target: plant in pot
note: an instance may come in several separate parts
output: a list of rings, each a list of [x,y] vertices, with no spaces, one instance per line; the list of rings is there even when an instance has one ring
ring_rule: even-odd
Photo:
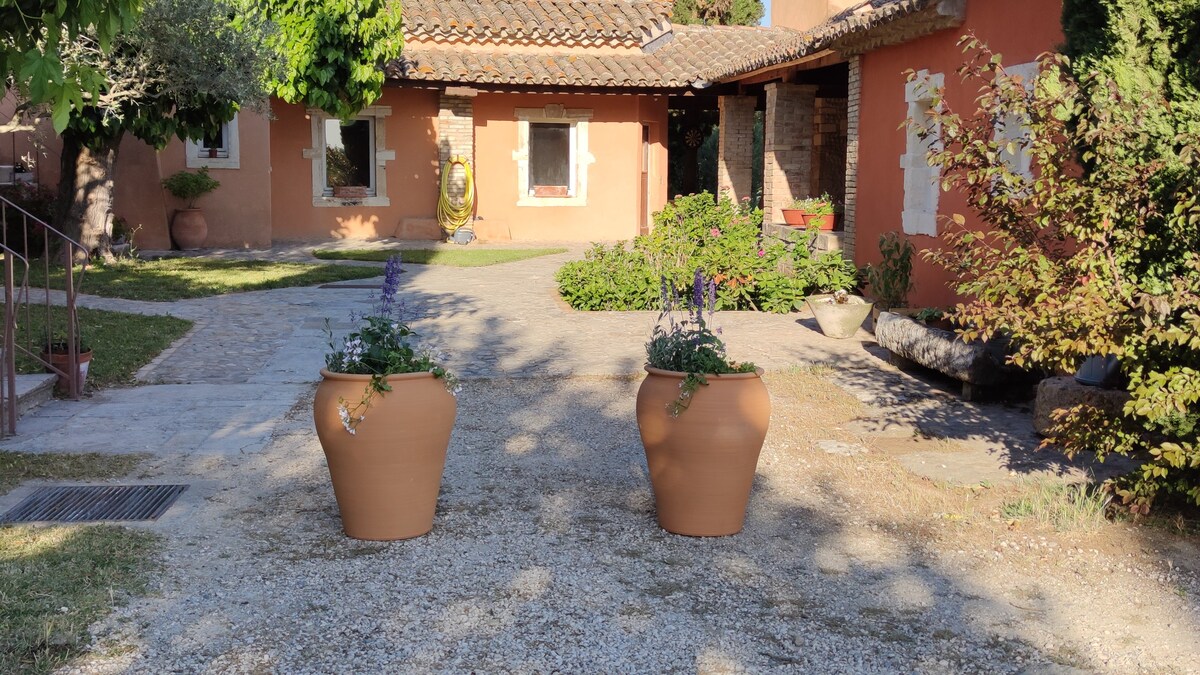
[[[198,198],[216,189],[220,185],[219,181],[209,176],[207,166],[195,172],[181,171],[170,176],[162,181],[163,187],[174,196],[186,202],[186,207],[176,211],[172,220],[170,231],[172,238],[180,250],[195,250],[202,246],[207,236],[208,227],[202,211],[195,206]]]
[[[827,260],[826,264],[818,270],[819,274],[814,278],[816,285],[823,293],[807,296],[806,303],[812,312],[823,334],[829,337],[841,339],[853,337],[871,310],[873,303],[849,292],[858,282],[857,271],[851,262],[839,256]]]
[[[782,209],[784,220],[787,225],[806,228],[815,227],[822,231],[831,231],[835,229],[837,218],[837,207],[830,196],[826,193],[818,197],[808,197],[795,200],[787,207]]]
[[[722,536],[734,534],[742,530],[759,454],[769,426],[770,398],[761,378],[762,371],[752,364],[729,361],[724,345],[705,318],[706,309],[710,320],[716,305],[716,285],[696,270],[691,303],[682,302],[664,279],[662,312],[647,347],[646,377],[639,389],[636,406],[638,426],[645,452],[660,526],[671,533],[692,536]],[[683,310],[683,318],[676,318],[676,308]]]
[[[913,288],[912,276],[912,259],[914,248],[910,241],[894,232],[888,232],[880,236],[878,246],[881,256],[880,263],[866,265],[863,271],[864,277],[871,291],[874,303],[872,314],[873,319],[877,320],[879,311],[890,311],[903,314],[907,304],[908,295]]]
[[[387,261],[382,288],[371,313],[361,317],[362,324],[336,345],[330,334],[330,349],[314,401],[314,417],[317,433],[325,454],[345,533],[355,539],[392,540],[416,537],[431,531],[448,444],[456,417],[457,379],[439,363],[440,356],[415,344],[416,334],[403,322],[402,305],[396,301],[401,261],[395,256]]]
[[[81,339],[77,337],[74,344],[74,354],[72,354],[70,339],[57,335],[45,345],[40,355],[41,360],[45,365],[45,372],[56,374],[57,378],[55,386],[57,392],[74,398],[83,393],[92,357],[92,349],[84,344]],[[72,359],[75,363],[75,369],[72,368]]]

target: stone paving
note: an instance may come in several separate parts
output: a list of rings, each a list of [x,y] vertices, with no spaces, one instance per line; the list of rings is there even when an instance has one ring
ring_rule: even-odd
[[[102,391],[81,402],[54,400],[21,420],[17,436],[0,443],[6,449],[32,451],[150,452],[182,455],[251,452],[264,446],[284,414],[312,390],[327,347],[326,318],[335,333],[350,329],[349,313],[369,310],[374,279],[321,286],[252,292],[164,303],[142,302],[84,296],[80,306],[133,312],[170,314],[196,321],[194,329],[137,375],[143,386]],[[575,312],[557,297],[552,275],[563,262],[580,257],[582,247],[573,244],[566,253],[488,267],[405,266],[400,292],[413,326],[428,343],[450,354],[449,367],[465,379],[585,376],[637,376],[642,370],[645,342],[657,319],[655,312]],[[1054,457],[1032,452],[1037,445],[1026,410],[961,403],[954,395],[893,369],[865,330],[847,341],[824,338],[808,314],[777,315],[749,312],[722,312],[717,316],[731,356],[773,370],[820,365],[832,368],[838,383],[880,411],[873,422],[864,422],[862,433],[890,437],[913,471],[964,483],[1000,479],[1014,472],[1075,470]],[[215,257],[258,258],[314,262],[309,247],[294,244],[267,251],[208,252]],[[946,447],[912,440],[921,436],[957,440],[978,452],[971,462],[947,462]]]

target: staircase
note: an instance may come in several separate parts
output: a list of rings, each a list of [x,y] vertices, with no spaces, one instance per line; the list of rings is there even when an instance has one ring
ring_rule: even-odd
[[[76,309],[76,300],[86,266],[86,250],[77,242],[7,199],[0,196],[0,256],[3,260],[3,308],[2,347],[0,351],[0,437],[16,434],[17,420],[22,412],[48,398],[56,380],[62,383],[61,390],[73,399],[79,399],[82,386],[79,365],[80,334]],[[53,366],[47,357],[53,347],[61,347],[66,365]],[[51,280],[61,276],[63,291],[51,290]],[[73,262],[76,255],[85,260],[77,271]]]

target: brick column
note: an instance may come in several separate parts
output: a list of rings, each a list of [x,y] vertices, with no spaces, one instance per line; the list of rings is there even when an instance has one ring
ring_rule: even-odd
[[[810,180],[810,194],[817,195],[828,193],[836,202],[843,202],[845,194],[845,155],[847,139],[847,98],[817,98],[815,102],[814,138],[813,145],[814,160]]]
[[[780,83],[771,83],[766,86],[766,101],[764,151],[764,225],[783,222],[782,209],[796,198],[808,196],[813,159],[815,86]]]
[[[717,189],[719,194],[728,192],[734,201],[739,202],[748,196],[751,200],[754,130],[756,97],[747,96],[720,96],[719,101],[719,147],[717,177]]]
[[[847,115],[845,185],[842,246],[848,260],[854,260],[856,249],[856,205],[859,150],[859,115],[861,95],[861,56],[852,56],[849,61]]]
[[[453,155],[464,155],[474,164],[474,143],[473,98],[465,96],[454,96],[441,93],[439,100],[438,129],[439,163],[438,172],[439,186],[441,178],[441,169]],[[461,169],[455,169],[451,176],[449,195],[454,199],[461,199],[465,191],[465,175]]]

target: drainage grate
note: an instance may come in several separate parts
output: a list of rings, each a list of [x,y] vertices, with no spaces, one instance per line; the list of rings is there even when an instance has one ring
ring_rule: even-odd
[[[39,488],[20,503],[0,517],[0,523],[120,521],[154,520],[160,517],[188,487],[187,485],[125,485],[121,486],[75,486]]]

